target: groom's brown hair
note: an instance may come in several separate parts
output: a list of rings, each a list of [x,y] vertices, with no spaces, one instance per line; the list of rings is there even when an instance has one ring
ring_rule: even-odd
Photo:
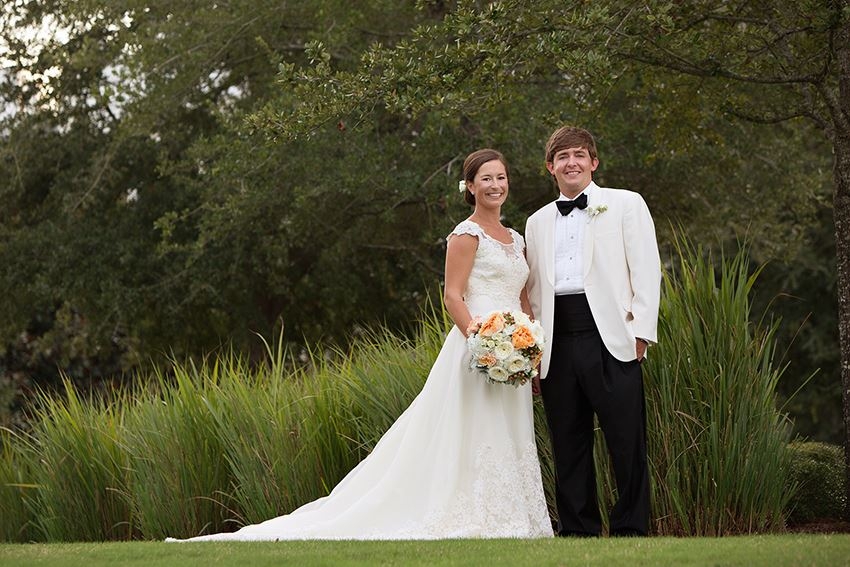
[[[556,153],[564,149],[580,147],[585,148],[592,159],[597,159],[597,151],[595,141],[590,132],[582,128],[570,126],[564,126],[553,132],[546,145],[546,163],[552,163]]]

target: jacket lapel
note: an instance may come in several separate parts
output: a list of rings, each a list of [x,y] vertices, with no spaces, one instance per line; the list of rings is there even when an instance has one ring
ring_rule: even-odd
[[[585,228],[582,251],[583,273],[583,278],[586,280],[592,268],[593,258],[594,237],[596,222],[594,222],[595,218],[592,217],[587,219],[587,225]],[[588,208],[595,207],[601,203],[601,190],[593,181],[587,192],[588,196]]]
[[[555,230],[557,207],[553,201],[547,208],[544,219],[545,219],[543,235],[543,241],[544,245],[543,256],[545,263],[545,275],[548,282],[552,287],[554,284],[555,249],[554,248]]]

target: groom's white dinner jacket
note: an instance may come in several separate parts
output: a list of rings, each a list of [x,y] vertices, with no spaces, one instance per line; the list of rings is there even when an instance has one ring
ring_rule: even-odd
[[[592,182],[584,191],[588,197],[588,206],[585,210],[586,222],[582,253],[584,291],[601,337],[608,351],[622,362],[636,359],[635,342],[637,336],[653,343],[657,341],[657,322],[660,298],[661,270],[653,220],[643,199],[638,193],[619,189],[602,188]],[[554,201],[534,213],[527,221],[525,235],[529,268],[528,293],[534,315],[545,328],[546,343],[540,374],[544,379],[548,372],[553,334],[555,259],[555,225],[559,212]]]

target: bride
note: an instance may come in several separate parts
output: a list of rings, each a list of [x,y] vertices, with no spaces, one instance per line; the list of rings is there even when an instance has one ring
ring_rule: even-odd
[[[378,540],[466,538],[532,538],[553,536],[544,496],[535,441],[530,383],[517,387],[491,383],[469,367],[470,356],[466,344],[466,330],[472,318],[496,310],[519,309],[531,313],[524,287],[529,270],[524,258],[524,238],[500,223],[500,210],[509,193],[507,163],[500,152],[486,148],[468,155],[463,166],[465,200],[475,207],[472,215],[457,226],[448,237],[445,277],[445,304],[454,322],[422,390],[372,450],[329,494],[279,517],[229,533],[207,535],[180,541],[335,539]]]

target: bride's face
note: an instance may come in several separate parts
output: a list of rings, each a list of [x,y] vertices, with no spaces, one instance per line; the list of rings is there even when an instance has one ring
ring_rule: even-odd
[[[491,207],[499,207],[504,203],[507,198],[509,189],[508,178],[505,166],[500,160],[492,160],[482,164],[476,173],[473,182],[468,188],[472,192],[475,197],[476,205]]]

